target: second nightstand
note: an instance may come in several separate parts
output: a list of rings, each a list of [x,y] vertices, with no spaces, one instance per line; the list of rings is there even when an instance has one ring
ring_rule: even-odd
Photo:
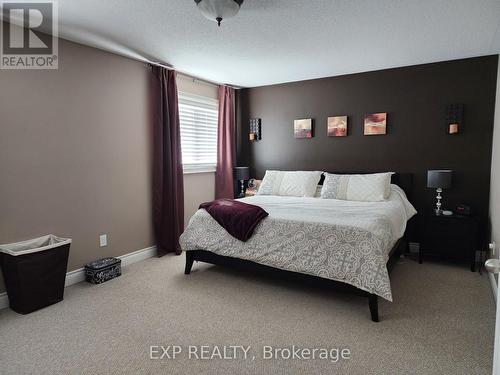
[[[443,257],[459,260],[465,260],[470,262],[471,271],[475,271],[475,259],[476,251],[479,250],[479,218],[474,216],[464,216],[452,215],[450,216],[430,214],[424,218],[423,233],[422,240],[420,246],[419,261],[421,264],[425,255],[430,254],[439,255]]]

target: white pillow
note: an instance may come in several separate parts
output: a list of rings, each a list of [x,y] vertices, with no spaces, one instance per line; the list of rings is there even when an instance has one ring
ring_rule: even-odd
[[[369,202],[382,201],[388,199],[390,192],[390,187],[391,177],[394,172],[351,175],[346,175],[326,174],[321,194],[321,198],[326,199],[338,199]]]
[[[318,183],[321,177],[322,173],[321,171],[266,171],[266,172],[258,192],[259,195],[274,195],[287,196],[310,197],[314,197]]]
[[[257,193],[259,195],[278,195],[281,182],[284,172],[280,171],[270,170],[266,170],[265,176],[263,178]]]
[[[285,172],[279,189],[279,196],[284,196],[314,197],[316,190],[317,185],[321,178],[322,172],[318,171],[295,171],[293,172]]]

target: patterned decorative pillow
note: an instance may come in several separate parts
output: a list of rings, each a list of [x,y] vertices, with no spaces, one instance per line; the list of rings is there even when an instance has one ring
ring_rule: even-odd
[[[259,195],[274,195],[287,196],[310,197],[314,197],[318,183],[323,172],[317,171],[277,171],[267,170],[258,192]]]
[[[321,198],[326,199],[339,199],[357,201],[373,202],[386,200],[390,194],[390,187],[391,177],[394,172],[388,172],[384,173],[349,175],[326,174],[321,193]]]
[[[347,200],[347,188],[349,180],[349,175],[339,175],[326,173],[321,192],[321,198],[326,199],[340,199]]]

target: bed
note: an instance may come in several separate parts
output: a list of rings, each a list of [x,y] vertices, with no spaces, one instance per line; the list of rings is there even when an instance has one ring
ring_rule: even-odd
[[[262,207],[270,214],[256,228],[252,237],[245,243],[229,235],[205,210],[197,210],[180,239],[181,247],[186,253],[185,273],[189,274],[194,261],[201,261],[211,263],[296,276],[337,285],[346,284],[360,294],[367,295],[372,321],[378,321],[378,297],[392,301],[389,272],[394,263],[406,246],[405,233],[408,221],[416,212],[408,200],[411,189],[411,175],[397,174],[392,177],[391,192],[386,202],[361,202],[333,199],[322,199],[315,197],[257,196],[244,198],[240,201]]]

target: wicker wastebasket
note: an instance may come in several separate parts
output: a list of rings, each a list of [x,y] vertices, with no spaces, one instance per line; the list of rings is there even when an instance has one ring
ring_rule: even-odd
[[[22,242],[0,245],[0,262],[11,309],[23,315],[63,300],[66,272],[71,240],[51,235],[41,237]]]

